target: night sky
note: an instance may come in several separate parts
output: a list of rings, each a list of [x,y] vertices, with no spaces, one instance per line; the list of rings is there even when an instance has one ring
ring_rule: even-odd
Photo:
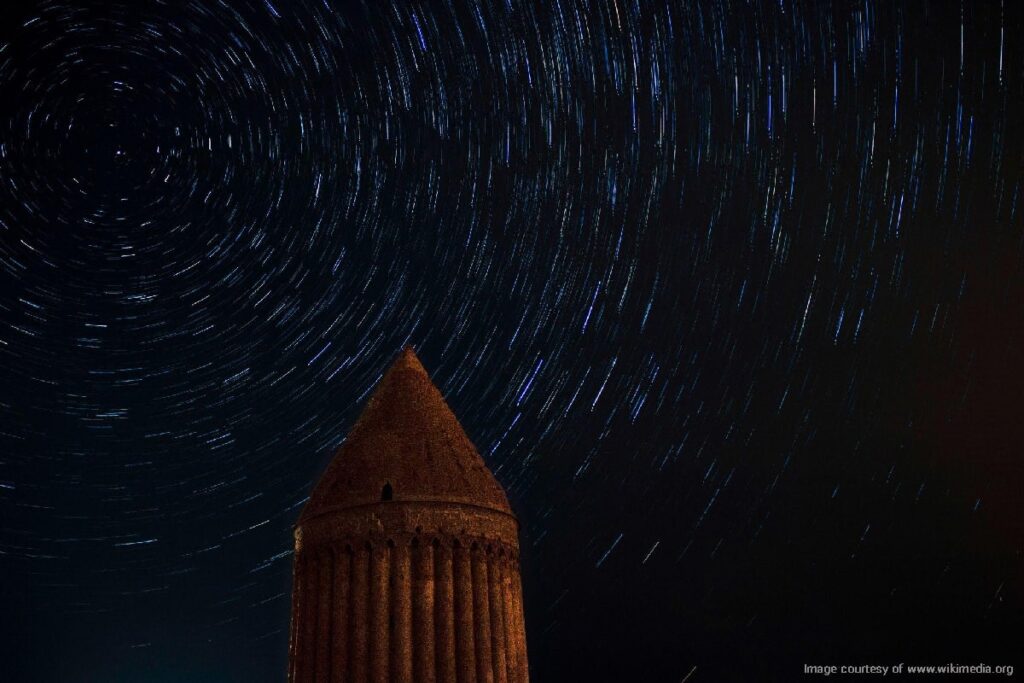
[[[0,681],[283,682],[286,669],[293,525],[314,484],[386,367],[404,345],[412,343],[520,515],[529,653],[533,681],[804,681],[803,664],[1017,664],[1024,625],[1024,2],[822,2],[436,1],[229,0],[76,2],[6,3],[0,27]]]

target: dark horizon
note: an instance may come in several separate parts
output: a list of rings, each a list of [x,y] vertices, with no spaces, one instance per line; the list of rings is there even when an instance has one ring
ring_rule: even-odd
[[[412,344],[519,515],[529,663],[533,681],[813,681],[804,665],[980,664],[1021,666],[1019,646],[1024,633],[1021,388],[1024,384],[1024,7],[1021,3],[737,2],[336,2],[332,0],[137,2],[31,0],[4,7],[0,44],[0,681],[37,683],[285,680],[294,524],[311,490],[391,359]]]

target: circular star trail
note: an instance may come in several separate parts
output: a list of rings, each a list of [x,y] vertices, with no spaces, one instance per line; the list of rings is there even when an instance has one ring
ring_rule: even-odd
[[[4,654],[14,680],[281,680],[286,656],[292,526],[314,483],[382,372],[404,344],[413,344],[521,515],[531,667],[536,680],[681,680],[683,676],[797,678],[804,663],[1011,662],[1010,634],[1022,628],[1019,388],[1024,380],[1024,291],[1022,9],[1015,3],[597,2],[336,2],[326,1],[46,2],[5,10],[0,39],[0,568],[3,574]]]

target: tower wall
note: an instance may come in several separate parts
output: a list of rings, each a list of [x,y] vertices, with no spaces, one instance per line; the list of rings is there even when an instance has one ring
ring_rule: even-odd
[[[320,515],[303,521],[296,530],[289,680],[293,683],[347,682],[486,683],[526,683],[528,679],[516,520],[511,515],[485,507],[430,501],[402,501],[365,505]]]

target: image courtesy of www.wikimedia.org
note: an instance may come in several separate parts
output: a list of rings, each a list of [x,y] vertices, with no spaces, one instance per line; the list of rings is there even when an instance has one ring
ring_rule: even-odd
[[[837,675],[877,675],[952,674],[983,675],[988,674],[1001,675],[1009,677],[1014,675],[1014,667],[1010,665],[966,664],[914,665],[903,663],[898,663],[891,665],[873,665],[869,664],[853,665],[815,665],[805,664],[803,668],[803,674],[828,676]]]

